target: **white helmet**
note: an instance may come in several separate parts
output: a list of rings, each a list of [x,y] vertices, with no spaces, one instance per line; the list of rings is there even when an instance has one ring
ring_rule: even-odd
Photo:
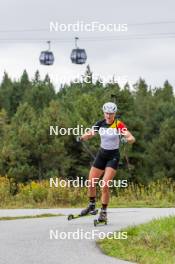
[[[103,107],[103,112],[106,113],[116,113],[117,111],[117,105],[115,103],[111,102],[108,102],[104,104]]]

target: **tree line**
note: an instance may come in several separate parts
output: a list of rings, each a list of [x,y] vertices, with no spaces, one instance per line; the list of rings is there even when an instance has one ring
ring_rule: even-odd
[[[78,176],[86,178],[92,161],[91,157],[81,143],[77,143],[74,135],[49,135],[50,126],[57,126],[67,128],[79,126],[90,127],[98,120],[103,119],[102,106],[105,102],[115,100],[118,106],[117,118],[121,119],[136,138],[136,142],[131,146],[127,146],[125,151],[121,148],[121,161],[126,164],[126,153],[129,159],[129,170],[126,165],[120,169],[118,175],[138,184],[145,184],[158,179],[170,178],[175,180],[175,99],[173,88],[167,80],[162,87],[149,87],[144,79],[140,79],[131,87],[127,82],[122,88],[119,84],[110,82],[104,85],[99,80],[94,83],[80,83],[74,82],[62,85],[57,93],[47,74],[42,81],[38,70],[36,72],[34,78],[30,80],[25,70],[19,80],[12,80],[5,72],[0,87],[0,134],[1,138],[0,147],[0,175],[8,177],[9,181],[16,186],[20,182],[24,183],[33,180],[39,180],[54,177],[67,178],[72,179]],[[87,146],[94,155],[99,147],[99,137],[97,136],[87,142]],[[85,74],[92,75],[89,66]]]

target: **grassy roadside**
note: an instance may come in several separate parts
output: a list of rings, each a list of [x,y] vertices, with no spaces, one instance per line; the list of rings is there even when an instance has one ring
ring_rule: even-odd
[[[46,214],[33,215],[23,216],[18,216],[10,217],[12,216],[4,217],[0,217],[0,221],[9,220],[25,219],[36,218],[40,218],[53,217],[64,216],[61,214],[48,214],[50,213]]]
[[[169,217],[153,220],[148,223],[136,226],[132,226],[120,231],[121,232],[127,232],[127,239],[105,239],[97,241],[98,245],[105,254],[121,259],[133,262],[140,264],[175,264],[175,219],[174,215]]]
[[[121,198],[120,200],[115,197],[113,199],[112,197],[110,204],[109,203],[109,208],[174,208],[174,203],[169,202],[165,199],[164,199],[160,201],[159,200],[155,201],[150,199],[149,201],[142,200],[136,201],[138,200],[131,200],[123,199]],[[87,206],[88,200],[86,202],[82,201],[77,201],[77,204],[72,205],[71,202],[61,202],[57,204],[39,203],[31,203],[17,202],[13,201],[6,204],[0,207],[0,209],[47,209],[54,208],[52,209],[63,208],[83,208]],[[101,208],[101,202],[97,200],[97,208]]]
[[[72,207],[76,208],[85,207],[88,202],[87,191],[87,187],[79,188],[67,187],[63,188],[59,186],[57,189],[56,187],[50,188],[48,179],[38,182],[33,181],[27,184],[19,184],[17,193],[14,196],[10,191],[10,187],[8,179],[5,177],[0,177],[0,209],[33,208],[72,208]],[[148,186],[130,184],[125,188],[117,188],[111,189],[110,207],[126,208],[131,207],[159,207],[163,208],[174,207],[175,203],[175,181],[165,180],[163,181],[151,182]],[[101,206],[100,201],[100,197],[101,191],[98,187],[97,196],[97,206]]]

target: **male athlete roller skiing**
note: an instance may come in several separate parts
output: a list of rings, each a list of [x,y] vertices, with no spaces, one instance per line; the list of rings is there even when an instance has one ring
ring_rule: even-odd
[[[94,136],[98,133],[101,139],[101,143],[100,148],[97,154],[89,173],[89,180],[90,184],[88,190],[89,203],[87,207],[81,211],[80,216],[84,216],[90,214],[94,215],[97,213],[96,206],[96,184],[97,180],[103,175],[103,183],[101,201],[102,205],[98,219],[99,222],[107,222],[107,209],[109,202],[110,195],[109,186],[108,182],[112,180],[114,177],[119,164],[120,156],[119,148],[121,139],[123,143],[134,144],[135,140],[134,136],[128,131],[124,123],[116,119],[115,115],[117,111],[117,105],[111,102],[106,102],[103,106],[104,119],[98,122],[93,126],[91,130],[79,137],[79,141],[84,141],[88,140]]]

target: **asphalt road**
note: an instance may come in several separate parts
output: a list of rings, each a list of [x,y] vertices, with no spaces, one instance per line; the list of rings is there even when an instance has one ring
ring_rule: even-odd
[[[49,218],[23,219],[7,221],[0,221],[0,264],[107,264],[113,264],[132,263],[105,256],[96,245],[95,240],[98,239],[99,235],[112,231],[117,231],[126,226],[145,222],[154,218],[171,215],[175,215],[175,208],[166,208],[127,208],[125,209],[109,209],[109,215],[108,213],[109,222],[107,226],[100,226],[94,227],[93,222],[94,216],[68,221],[67,220],[66,216]],[[0,217],[4,216],[33,215],[47,213],[61,213],[67,215],[72,212],[75,213],[80,212],[81,209],[26,209],[22,210],[0,210]],[[89,236],[85,238],[85,234],[90,234],[91,240]],[[81,235],[78,240],[78,234]]]

